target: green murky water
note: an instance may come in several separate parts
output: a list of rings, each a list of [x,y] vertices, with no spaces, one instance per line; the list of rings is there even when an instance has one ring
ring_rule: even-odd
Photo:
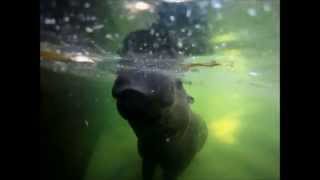
[[[186,73],[184,78],[186,82],[185,87],[195,100],[192,109],[206,121],[209,129],[209,137],[204,147],[180,178],[182,180],[275,180],[279,179],[279,135],[279,38],[279,1],[273,1],[268,4],[264,3],[269,1],[227,1],[226,5],[219,10],[221,14],[211,19],[214,29],[210,41],[215,50],[212,54],[190,57],[189,61],[206,62],[210,60],[216,60],[220,62],[232,62],[233,66],[220,66],[212,68],[200,68],[196,71]],[[131,180],[141,179],[141,161],[137,151],[136,139],[129,125],[118,114],[111,93],[114,76],[107,73],[100,80],[73,75],[42,70],[41,80],[42,100],[41,104],[42,120],[50,137],[50,142],[58,147],[50,152],[65,164],[67,174],[79,173],[84,180],[112,180],[116,179]],[[156,178],[161,179],[159,172]]]

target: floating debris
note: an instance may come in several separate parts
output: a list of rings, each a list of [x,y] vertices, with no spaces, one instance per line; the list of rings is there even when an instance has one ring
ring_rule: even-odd
[[[138,10],[147,10],[151,8],[150,4],[146,3],[142,1],[138,1],[137,3],[136,1],[135,8]]]
[[[113,36],[110,34],[106,34],[105,38],[106,37],[108,39],[113,39]]]
[[[40,50],[40,60],[53,61],[60,61],[69,62],[71,61],[76,62],[80,62],[95,63],[90,57],[82,55],[81,53],[75,53],[77,54],[71,53],[62,53],[61,51],[45,50]]]
[[[65,22],[69,22],[70,20],[71,19],[67,16],[63,18]]]
[[[60,29],[61,29],[59,25],[56,25],[55,28],[58,32]]]
[[[98,24],[100,25],[96,25],[92,28],[95,30],[98,30],[103,28],[105,26],[102,24]]]
[[[71,37],[75,40],[79,39],[77,38],[79,37],[75,34]]]
[[[91,4],[87,2],[84,4],[85,9],[86,8],[90,8]]]
[[[89,20],[94,21],[97,19],[95,16],[92,16],[88,18]]]
[[[258,74],[258,73],[251,71],[253,72],[249,72],[249,75],[252,76],[257,76]]]
[[[188,18],[191,17],[191,11],[192,13],[191,9],[187,9],[186,15]]]
[[[216,66],[221,65],[221,64],[213,60],[211,62],[205,63],[196,63],[182,64],[182,69],[185,71],[187,71],[195,67],[212,67]]]
[[[183,45],[182,41],[178,41],[177,45],[180,49],[181,47],[182,49]]]
[[[152,36],[155,32],[155,30],[153,29],[152,30],[151,28],[150,33]]]
[[[218,9],[222,8],[222,6],[220,2],[221,1],[216,0],[212,0],[211,3],[211,4],[214,9]]]
[[[166,142],[170,142],[170,138],[169,137],[165,139]]]
[[[66,56],[62,54],[61,53],[62,52],[58,52],[60,53],[56,52],[51,51],[47,50],[49,51],[43,50],[45,51],[40,51],[40,59],[43,60],[53,60],[68,61],[70,60],[70,57]]]
[[[91,28],[90,27],[86,27],[85,30],[87,33],[92,33],[94,30]]]
[[[80,62],[87,62],[94,63],[94,61],[90,58],[86,56],[80,55],[76,56],[75,56],[71,58],[73,61]]]
[[[136,13],[142,11],[147,11],[145,10],[153,11],[154,7],[150,4],[142,1],[137,1],[135,2],[126,2],[125,4],[125,8],[131,13]]]
[[[249,8],[247,11],[248,15],[252,16],[256,16],[257,14],[256,9],[252,8]]]
[[[174,22],[175,21],[175,17],[174,16],[170,16],[170,21]]]
[[[263,10],[267,12],[271,11],[271,7],[270,4],[265,3],[263,6]]]
[[[52,25],[56,23],[56,20],[53,18],[45,18],[44,23],[48,25]]]

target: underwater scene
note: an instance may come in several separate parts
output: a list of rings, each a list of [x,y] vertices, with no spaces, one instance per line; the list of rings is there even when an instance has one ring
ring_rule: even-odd
[[[68,180],[234,180],[280,180],[280,26],[280,0],[80,0],[40,0],[40,144],[41,179]]]

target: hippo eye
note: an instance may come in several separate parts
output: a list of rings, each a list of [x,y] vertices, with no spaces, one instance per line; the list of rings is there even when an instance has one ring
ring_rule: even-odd
[[[120,77],[117,78],[115,82],[115,83],[117,86],[121,86],[127,83],[129,83],[127,82],[129,81],[124,78],[120,76]]]
[[[129,83],[130,82],[126,79],[120,76],[115,80],[112,90],[112,95],[115,99],[118,95],[118,92],[117,87],[121,87],[124,86],[124,85]]]

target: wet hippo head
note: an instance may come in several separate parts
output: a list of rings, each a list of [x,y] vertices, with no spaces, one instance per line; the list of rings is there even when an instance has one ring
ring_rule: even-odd
[[[168,109],[175,101],[175,97],[174,97],[177,85],[177,80],[159,71],[145,71],[125,70],[119,72],[116,80],[114,84],[112,92],[114,97],[117,101],[117,107],[119,112],[126,120],[146,121],[143,123],[147,123],[161,118],[164,110]]]

